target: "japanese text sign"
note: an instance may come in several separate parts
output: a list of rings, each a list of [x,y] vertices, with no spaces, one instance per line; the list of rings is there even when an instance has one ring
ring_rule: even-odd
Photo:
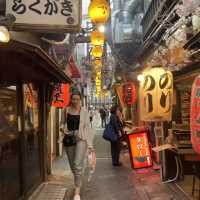
[[[131,162],[133,168],[139,168],[148,167],[152,165],[151,151],[150,150],[147,134],[146,132],[141,132],[143,133],[138,133],[130,134],[128,135],[130,144],[130,152],[132,160],[132,164]]]
[[[68,84],[56,84],[54,88],[53,95],[52,106],[56,107],[63,108],[69,105],[70,99],[70,85]]]
[[[139,94],[140,104],[140,119],[143,121],[171,121],[172,116],[173,98],[173,76],[171,72],[160,67],[156,67],[150,69],[143,72],[143,76],[144,78],[140,83],[140,90]]]
[[[80,26],[81,4],[81,0],[6,0],[6,13],[14,15],[16,17],[16,21],[13,29],[20,30],[34,30],[42,32],[59,32],[57,31],[63,32],[70,31],[74,32],[79,31]]]

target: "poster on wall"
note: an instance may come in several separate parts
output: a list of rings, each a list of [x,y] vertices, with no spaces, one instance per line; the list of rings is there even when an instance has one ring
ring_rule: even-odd
[[[142,121],[171,121],[172,114],[173,88],[173,77],[171,72],[167,71],[162,68],[153,68],[143,73],[144,78],[140,83],[139,95],[140,103],[140,117]]]
[[[54,33],[61,32],[77,32],[80,30],[81,18],[81,0],[6,0],[6,14],[11,14],[15,16],[16,20],[14,25],[13,30],[21,30],[47,32],[56,32]]]
[[[200,76],[198,76],[195,80],[192,86],[191,103],[190,120],[191,137],[191,141],[194,149],[196,152],[200,154]]]
[[[131,162],[132,162],[131,164],[133,168],[141,168],[148,167],[152,166],[152,162],[151,151],[149,144],[147,133],[148,132],[139,132],[141,133],[137,133],[129,134],[128,137],[130,146]]]

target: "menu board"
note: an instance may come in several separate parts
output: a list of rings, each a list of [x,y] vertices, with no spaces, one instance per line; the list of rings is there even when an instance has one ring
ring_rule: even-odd
[[[187,91],[181,91],[181,117],[182,123],[189,123],[190,121],[190,106],[191,92]]]
[[[152,161],[151,152],[147,135],[147,132],[139,132],[141,133],[136,133],[130,134],[128,135],[129,139],[130,148],[131,162],[133,168],[139,168],[148,167],[152,165]]]

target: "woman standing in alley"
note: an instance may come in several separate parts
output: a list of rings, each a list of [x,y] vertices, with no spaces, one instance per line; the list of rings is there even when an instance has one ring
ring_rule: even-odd
[[[84,161],[88,149],[89,152],[93,150],[93,143],[92,145],[93,138],[92,131],[90,127],[90,123],[88,111],[85,108],[81,107],[81,94],[78,92],[74,92],[71,96],[71,103],[69,107],[65,109],[64,109],[61,121],[61,132],[62,130],[64,136],[63,139],[63,143],[65,147],[71,169],[74,176],[74,183],[75,187],[74,196],[73,200],[80,200],[80,191],[83,175]]]
[[[120,166],[122,165],[120,161],[119,163],[119,159],[121,148],[121,143],[120,138],[124,135],[123,128],[122,114],[120,106],[116,105],[117,106],[113,106],[110,111],[111,115],[110,118],[110,123],[112,126],[114,130],[118,137],[118,140],[114,142],[111,142],[111,148],[112,162],[113,166]]]

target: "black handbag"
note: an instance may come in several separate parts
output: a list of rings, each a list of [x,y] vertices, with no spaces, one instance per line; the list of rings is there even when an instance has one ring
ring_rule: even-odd
[[[68,134],[67,135],[66,133],[63,139],[63,145],[67,147],[69,146],[73,146],[76,145],[77,141],[77,140],[76,136],[74,132]]]

